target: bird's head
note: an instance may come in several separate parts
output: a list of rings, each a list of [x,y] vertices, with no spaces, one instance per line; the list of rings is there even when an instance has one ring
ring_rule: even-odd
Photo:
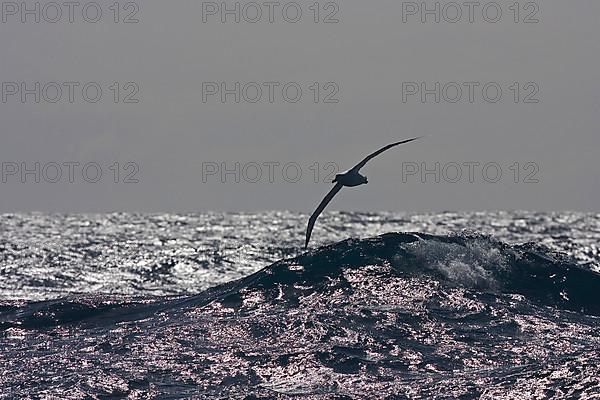
[[[368,182],[368,180],[366,176],[362,176],[362,178],[363,184],[367,184]]]

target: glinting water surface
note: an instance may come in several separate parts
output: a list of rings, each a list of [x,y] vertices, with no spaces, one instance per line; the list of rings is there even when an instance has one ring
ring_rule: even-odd
[[[481,398],[486,399],[591,399],[600,397],[600,254],[600,218],[599,214],[510,212],[414,214],[394,213],[325,213],[314,230],[312,251],[301,251],[306,215],[283,212],[250,214],[129,214],[83,215],[18,214],[0,216],[0,398],[129,398],[268,399],[272,398],[333,399]]]

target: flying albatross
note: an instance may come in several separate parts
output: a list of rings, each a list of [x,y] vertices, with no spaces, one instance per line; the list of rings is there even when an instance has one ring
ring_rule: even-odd
[[[306,233],[305,250],[308,246],[314,225],[318,217],[333,198],[344,186],[349,187],[354,187],[369,183],[368,182],[367,178],[359,173],[360,169],[364,167],[367,163],[367,162],[389,149],[396,146],[414,141],[422,137],[418,137],[390,144],[376,151],[368,156],[350,170],[342,174],[338,174],[333,181],[335,185],[325,197],[311,216],[308,223]]]

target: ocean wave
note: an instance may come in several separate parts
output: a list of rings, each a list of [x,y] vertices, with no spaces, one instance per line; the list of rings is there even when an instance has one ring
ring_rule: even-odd
[[[35,303],[11,302],[0,303],[0,327],[43,328],[66,324],[80,324],[92,326],[144,319],[155,314],[193,308],[201,308],[216,304],[244,313],[271,307],[293,307],[317,297],[325,298],[329,296],[339,302],[349,302],[371,291],[374,296],[386,296],[392,303],[404,297],[415,300],[415,293],[403,293],[401,282],[436,286],[437,290],[448,288],[460,288],[480,293],[517,295],[534,304],[593,315],[600,315],[600,305],[596,295],[600,290],[600,275],[575,263],[568,257],[535,244],[509,245],[488,236],[472,233],[449,235],[432,235],[416,233],[389,233],[378,237],[367,239],[350,239],[311,251],[294,258],[281,260],[247,277],[212,288],[193,296],[144,298],[89,295]]]
[[[249,299],[261,298],[263,302],[278,301],[296,302],[300,298],[316,292],[329,292],[340,290],[352,293],[354,285],[373,278],[375,286],[393,277],[408,278],[432,278],[441,285],[483,291],[522,295],[531,301],[568,310],[600,315],[600,307],[596,295],[600,290],[600,274],[578,265],[568,257],[535,244],[509,245],[496,240],[489,236],[466,233],[448,236],[413,233],[389,233],[378,237],[364,240],[350,239],[312,251],[295,258],[280,261],[244,279],[212,290],[220,301],[234,303]],[[364,273],[363,280],[348,280],[347,275]],[[376,277],[372,276],[377,269]]]

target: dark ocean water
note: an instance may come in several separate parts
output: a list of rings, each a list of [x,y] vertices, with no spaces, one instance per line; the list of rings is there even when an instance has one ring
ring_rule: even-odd
[[[111,398],[286,399],[599,399],[600,391],[600,214],[542,213],[521,212],[413,214],[391,213],[328,213],[317,223],[310,252],[301,251],[306,215],[273,212],[256,214],[143,215],[139,214],[81,215],[18,214],[0,216],[0,398],[99,399]]]

